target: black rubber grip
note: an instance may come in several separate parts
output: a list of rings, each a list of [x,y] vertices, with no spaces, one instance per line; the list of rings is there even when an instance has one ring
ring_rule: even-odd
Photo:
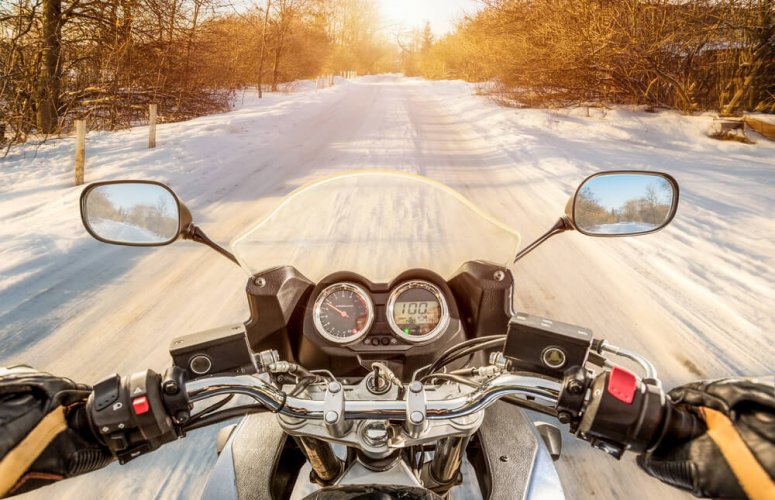
[[[667,398],[664,415],[665,420],[663,430],[658,441],[652,445],[652,449],[658,447],[661,442],[666,440],[671,443],[671,446],[691,440],[701,435],[706,432],[706,427],[704,421],[694,413],[678,407]]]

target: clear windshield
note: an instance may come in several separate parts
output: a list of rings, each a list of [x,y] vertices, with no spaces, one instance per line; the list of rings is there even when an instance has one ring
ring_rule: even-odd
[[[448,279],[465,261],[482,260],[506,266],[511,262],[519,246],[520,235],[484,213],[456,192],[445,186],[429,179],[404,173],[379,171],[365,171],[326,178],[303,187],[288,195],[270,215],[232,241],[232,249],[240,264],[252,274],[285,265],[293,266],[309,279],[315,282],[336,271],[350,271],[362,275],[373,282],[388,282],[410,268],[426,268]]]

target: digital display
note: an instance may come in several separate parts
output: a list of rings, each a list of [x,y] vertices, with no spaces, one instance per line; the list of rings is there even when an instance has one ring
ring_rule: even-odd
[[[435,300],[425,301],[416,301],[396,302],[393,311],[393,319],[397,326],[407,335],[424,335],[432,331],[439,324],[441,313],[441,308],[439,302]]]

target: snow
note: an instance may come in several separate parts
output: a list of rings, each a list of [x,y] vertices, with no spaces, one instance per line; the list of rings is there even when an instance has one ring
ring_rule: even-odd
[[[656,226],[652,224],[637,222],[621,222],[617,223],[597,225],[586,229],[586,233],[615,234],[624,234],[646,232],[653,230]]]
[[[170,237],[165,240],[161,237],[141,227],[134,225],[106,219],[99,219],[90,223],[95,233],[108,240],[113,241],[123,241],[133,243],[149,243],[169,241]],[[176,229],[173,229],[171,237],[176,235]]]
[[[771,373],[775,362],[773,339],[775,231],[775,143],[762,140],[753,145],[707,138],[713,115],[685,116],[670,112],[645,113],[636,109],[571,109],[553,111],[501,108],[479,95],[465,82],[430,82],[390,75],[359,78],[316,91],[309,82],[259,101],[250,93],[240,96],[238,110],[158,127],[158,148],[147,150],[147,128],[88,134],[86,182],[124,178],[151,179],[168,183],[190,207],[196,220],[215,241],[227,242],[303,183],[332,173],[361,168],[399,169],[426,175],[452,187],[497,218],[521,231],[524,245],[548,229],[562,213],[568,197],[585,177],[601,169],[659,169],[675,176],[681,187],[681,201],[673,224],[661,232],[637,238],[590,238],[574,232],[556,236],[519,263],[515,298],[517,309],[592,328],[596,336],[641,353],[654,361],[667,387],[703,377]],[[115,371],[126,374],[149,367],[161,372],[169,364],[168,345],[173,336],[243,320],[248,314],[244,298],[245,273],[205,247],[186,241],[158,249],[109,246],[93,240],[81,226],[77,203],[81,188],[72,186],[74,140],[67,138],[14,148],[0,164],[0,364],[23,362],[91,384]],[[215,429],[200,431],[153,454],[33,493],[31,498],[190,497],[200,492],[215,457]],[[688,497],[639,473],[631,458],[617,462],[566,435],[563,458],[557,464],[569,498],[680,498]]]
[[[769,123],[767,124],[775,125],[775,114],[755,113],[746,113],[746,117],[750,117],[762,122]]]

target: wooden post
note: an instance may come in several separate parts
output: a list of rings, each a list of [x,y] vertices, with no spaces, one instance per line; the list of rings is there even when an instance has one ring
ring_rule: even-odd
[[[151,149],[156,147],[156,132],[157,110],[157,104],[149,104],[149,135],[148,148]]]
[[[75,185],[77,186],[84,183],[85,156],[86,120],[75,120],[76,136],[75,161]]]

